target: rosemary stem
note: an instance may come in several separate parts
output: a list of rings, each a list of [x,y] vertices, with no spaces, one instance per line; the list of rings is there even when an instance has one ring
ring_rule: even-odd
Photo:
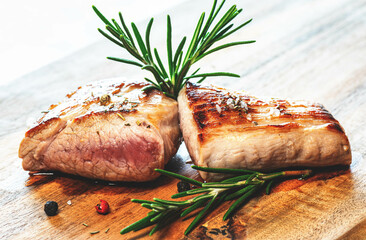
[[[204,183],[203,182],[202,187],[219,188],[231,188],[236,186],[245,185],[246,183],[246,181],[239,181],[241,182],[233,183]]]
[[[299,170],[297,171],[284,171],[284,176],[301,176],[301,175],[305,176],[309,176],[312,172],[311,170]]]

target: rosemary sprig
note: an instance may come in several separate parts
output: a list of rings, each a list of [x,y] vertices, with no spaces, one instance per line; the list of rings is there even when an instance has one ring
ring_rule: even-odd
[[[237,199],[229,208],[222,219],[226,220],[247,200],[264,187],[267,194],[269,194],[273,181],[286,177],[297,177],[306,178],[311,174],[311,170],[284,171],[269,173],[264,173],[248,170],[229,169],[221,168],[209,168],[196,166],[192,166],[192,168],[202,171],[216,173],[231,174],[238,175],[219,182],[203,183],[172,172],[160,169],[154,170],[164,175],[179,179],[200,187],[172,195],[171,198],[175,199],[192,195],[196,196],[184,201],[166,200],[155,198],[151,201],[147,200],[133,199],[131,201],[136,203],[140,203],[141,206],[151,210],[146,217],[132,224],[121,230],[121,235],[132,231],[136,231],[154,225],[156,226],[151,230],[150,235],[162,228],[170,222],[175,219],[186,216],[196,210],[202,208],[183,234],[187,235],[193,230],[206,215],[220,204],[226,201]]]
[[[214,0],[212,8],[206,21],[204,11],[200,16],[188,47],[185,52],[183,51],[187,38],[183,37],[175,51],[173,53],[172,40],[172,27],[170,15],[167,16],[167,67],[162,63],[160,55],[155,47],[152,52],[150,41],[150,35],[154,19],[152,17],[146,28],[144,41],[139,30],[134,23],[131,23],[132,32],[127,26],[121,13],[119,13],[120,25],[114,18],[110,21],[93,5],[93,9],[98,16],[106,25],[106,29],[109,34],[99,28],[98,31],[105,37],[117,45],[123,48],[132,56],[137,60],[132,60],[123,58],[107,57],[108,59],[128,64],[137,66],[144,70],[150,71],[156,80],[145,78],[151,85],[144,89],[156,89],[161,91],[170,97],[176,99],[180,90],[190,78],[199,78],[198,82],[202,82],[208,77],[221,76],[236,77],[240,77],[239,75],[227,72],[197,73],[200,69],[195,70],[192,74],[188,74],[192,65],[208,55],[223,49],[234,46],[247,44],[256,42],[254,40],[248,41],[240,41],[228,43],[212,48],[214,44],[234,33],[245,26],[253,20],[251,19],[235,27],[232,21],[243,11],[234,5],[227,10],[217,21],[215,21],[225,2],[225,0],[217,7],[217,0]]]

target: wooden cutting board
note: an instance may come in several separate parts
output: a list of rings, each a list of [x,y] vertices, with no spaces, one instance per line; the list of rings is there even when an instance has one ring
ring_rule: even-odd
[[[31,121],[43,110],[80,85],[99,79],[118,76],[136,79],[144,77],[145,73],[134,67],[106,61],[104,56],[128,56],[103,39],[70,56],[23,77],[0,89],[0,239],[187,239],[366,239],[366,148],[364,140],[366,132],[366,3],[361,0],[315,0],[311,1],[297,0],[292,1],[278,0],[261,3],[257,1],[241,0],[239,6],[244,8],[243,19],[255,18],[252,24],[232,37],[229,41],[257,39],[257,44],[229,49],[206,58],[200,65],[208,71],[232,71],[240,74],[242,79],[216,79],[211,82],[230,88],[249,91],[253,94],[311,100],[323,103],[343,125],[350,140],[353,153],[353,162],[350,168],[331,168],[323,169],[306,181],[290,180],[276,186],[270,195],[260,194],[251,200],[230,219],[224,222],[222,218],[230,203],[222,205],[211,214],[188,237],[182,234],[192,220],[176,221],[151,237],[148,236],[149,229],[121,236],[119,232],[122,228],[145,216],[148,211],[129,201],[133,198],[150,200],[154,197],[167,199],[176,192],[176,180],[165,177],[146,183],[110,183],[56,173],[50,176],[30,175],[21,169],[21,161],[17,156],[18,146],[27,128],[26,123]],[[176,41],[188,32],[192,32],[199,13],[210,8],[211,0],[196,1],[190,0],[170,11],[173,16],[173,36]],[[168,164],[167,169],[198,179],[198,174],[186,163],[189,157],[183,145],[179,152]],[[163,51],[165,40],[160,38],[165,28],[165,16],[156,16],[153,44]],[[58,201],[60,209],[59,214],[53,217],[46,217],[42,206],[49,200]],[[101,198],[108,201],[112,212],[106,216],[97,214],[94,208]],[[101,231],[96,234],[89,234],[94,231]]]

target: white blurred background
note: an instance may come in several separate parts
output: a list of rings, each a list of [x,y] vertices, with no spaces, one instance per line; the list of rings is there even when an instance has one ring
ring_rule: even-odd
[[[60,1],[38,0],[16,0],[10,1],[2,2],[1,7],[0,21],[1,25],[0,30],[0,66],[1,72],[0,83],[0,87],[19,77],[35,70],[52,62],[70,54],[79,49],[102,39],[96,29],[104,27],[93,11],[91,7],[93,5],[97,6],[100,11],[109,18],[116,18],[119,11],[122,12],[127,21],[138,22],[171,8],[187,0],[110,0],[106,1],[98,0],[66,0]]]

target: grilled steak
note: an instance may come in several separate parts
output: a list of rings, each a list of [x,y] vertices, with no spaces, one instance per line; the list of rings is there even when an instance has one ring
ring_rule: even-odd
[[[351,163],[351,152],[349,142],[342,127],[336,119],[320,104],[314,104],[303,101],[290,101],[278,99],[260,99],[241,93],[230,92],[226,89],[214,87],[206,87],[189,83],[181,92],[178,99],[181,128],[186,146],[194,163],[199,166],[221,168],[237,168],[266,171],[289,167],[316,167],[334,165],[347,165]],[[220,176],[216,174],[200,172],[201,176],[207,181],[219,180]]]
[[[42,171],[46,170],[57,171],[93,178],[114,181],[149,181],[160,175],[154,172],[154,168],[163,168],[168,161],[174,156],[180,144],[180,131],[178,121],[178,107],[176,101],[155,90],[146,93],[141,89],[148,84],[127,82],[119,79],[113,79],[99,82],[80,87],[74,92],[68,95],[64,101],[56,105],[52,105],[49,109],[25,135],[19,149],[19,157],[23,158],[23,169],[33,171]]]

